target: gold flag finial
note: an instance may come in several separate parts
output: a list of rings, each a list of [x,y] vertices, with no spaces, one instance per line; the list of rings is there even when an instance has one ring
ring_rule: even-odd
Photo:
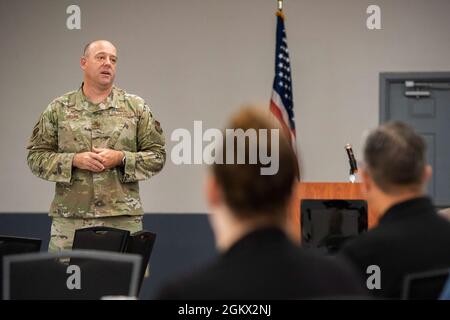
[[[283,0],[277,0],[278,4],[278,10],[281,11],[283,10]]]

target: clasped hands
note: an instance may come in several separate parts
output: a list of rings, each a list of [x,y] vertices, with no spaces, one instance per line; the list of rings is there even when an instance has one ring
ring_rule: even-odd
[[[91,152],[78,153],[74,156],[73,161],[73,166],[82,169],[97,173],[109,169],[113,168],[121,164],[124,154],[122,151],[120,151],[104,148],[98,148],[94,147]]]

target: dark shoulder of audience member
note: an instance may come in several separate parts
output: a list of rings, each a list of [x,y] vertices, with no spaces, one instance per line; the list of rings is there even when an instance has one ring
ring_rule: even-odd
[[[215,221],[218,215],[225,216],[230,215],[226,219],[235,221],[240,228],[248,228],[248,232],[230,246],[225,248],[217,259],[200,269],[172,282],[159,293],[157,299],[307,299],[355,297],[361,297],[361,290],[350,267],[344,263],[310,253],[301,248],[290,239],[285,228],[288,221],[288,206],[298,179],[297,159],[286,136],[277,124],[277,120],[260,108],[245,107],[232,118],[227,128],[246,132],[251,128],[256,130],[258,161],[252,164],[249,160],[250,143],[245,144],[246,164],[236,164],[237,154],[240,149],[237,138],[233,137],[234,164],[215,163],[211,167],[211,174],[217,185],[226,208],[225,212],[212,210],[210,221]],[[268,130],[279,129],[278,140],[271,140],[270,131],[267,134],[267,148],[272,155],[278,151],[278,169],[274,175],[261,174],[261,168],[267,168],[272,164],[263,164],[260,155],[260,130]],[[227,227],[216,221],[211,223],[220,250],[220,237],[218,233],[226,231]],[[221,149],[224,160],[229,151],[225,139]]]

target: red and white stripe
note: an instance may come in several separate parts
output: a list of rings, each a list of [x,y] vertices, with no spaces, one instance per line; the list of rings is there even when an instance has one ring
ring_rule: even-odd
[[[291,145],[296,155],[297,153],[296,138],[296,134],[294,129],[290,127],[289,123],[290,123],[289,117],[286,111],[286,109],[278,93],[273,89],[270,104],[270,110],[274,116],[278,119],[283,129],[289,132]]]

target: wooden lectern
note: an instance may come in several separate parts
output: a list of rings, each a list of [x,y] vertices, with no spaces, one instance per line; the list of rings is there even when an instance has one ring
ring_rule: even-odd
[[[295,241],[300,241],[301,237],[300,230],[300,211],[301,199],[337,199],[360,200],[366,200],[361,183],[329,182],[299,182],[296,189],[294,199],[290,207],[289,214],[289,229]],[[368,228],[373,227],[376,223],[376,218],[369,205],[368,210]]]

